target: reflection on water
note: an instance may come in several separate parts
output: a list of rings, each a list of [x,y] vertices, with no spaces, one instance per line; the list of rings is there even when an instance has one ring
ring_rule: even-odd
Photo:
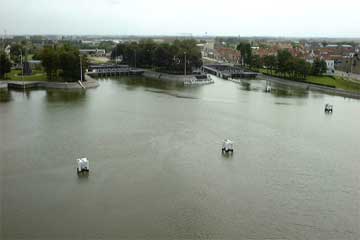
[[[309,91],[297,88],[294,88],[286,87],[274,84],[272,87],[271,94],[276,97],[293,97],[304,98],[308,98],[309,96]]]
[[[111,80],[115,80],[119,84],[125,84],[128,91],[129,90],[134,90],[138,88],[139,87],[148,87],[162,89],[173,89],[175,88],[179,89],[184,88],[184,85],[180,83],[176,82],[166,81],[162,81],[151,79],[146,78],[144,77],[140,77],[123,76],[119,77],[112,77]],[[105,81],[110,79],[98,79],[101,81]]]
[[[251,91],[252,90],[251,87],[251,83],[247,81],[241,81],[240,84],[241,85],[241,89],[247,91]]]
[[[46,93],[46,98],[47,102],[74,102],[78,101],[85,100],[86,96],[86,92],[87,91],[75,89],[77,90],[72,89],[70,90],[47,90]]]
[[[233,159],[233,155],[235,154],[227,153],[223,153],[221,154],[223,159],[228,160],[232,160]]]
[[[151,92],[153,93],[157,93],[164,94],[170,96],[176,97],[176,98],[193,99],[198,99],[197,97],[189,96],[191,95],[182,94],[171,92],[160,90],[146,89],[145,91]]]
[[[77,175],[78,183],[80,184],[88,182],[90,175],[90,173],[80,173],[78,174]]]
[[[280,105],[292,105],[290,103],[284,102],[275,102],[275,104]]]
[[[9,91],[6,89],[0,89],[0,102],[8,102],[12,100],[12,98],[11,91]]]

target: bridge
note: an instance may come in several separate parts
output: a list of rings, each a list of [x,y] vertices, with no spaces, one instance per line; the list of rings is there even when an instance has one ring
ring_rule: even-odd
[[[102,76],[131,75],[142,75],[144,72],[144,70],[131,68],[127,65],[111,64],[103,64],[99,65],[90,65],[87,74],[90,76],[99,77],[97,76]]]
[[[210,74],[215,75],[218,77],[225,79],[230,79],[230,78],[234,79],[245,78],[256,78],[258,74],[258,73],[246,71],[239,67],[234,66],[225,64],[213,64],[211,65],[204,65],[202,68],[203,71]]]

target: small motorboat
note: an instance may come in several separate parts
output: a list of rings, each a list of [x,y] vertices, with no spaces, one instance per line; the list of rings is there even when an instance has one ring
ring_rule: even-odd
[[[325,113],[332,113],[333,111],[333,105],[327,104],[325,106],[324,112],[325,110]]]
[[[77,172],[78,174],[83,173],[88,173],[90,170],[89,166],[89,162],[87,158],[81,158],[77,159]]]
[[[234,149],[233,151],[233,142],[231,140],[227,139],[226,138],[223,142],[222,147],[222,153],[229,153],[229,152],[233,153]]]

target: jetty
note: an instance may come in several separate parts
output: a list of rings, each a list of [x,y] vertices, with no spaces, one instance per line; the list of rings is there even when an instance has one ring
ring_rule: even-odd
[[[202,71],[216,76],[222,78],[226,80],[233,79],[247,79],[256,78],[258,74],[258,73],[247,71],[237,66],[230,65],[226,64],[214,64],[210,65],[205,65],[202,67]]]
[[[2,87],[2,88],[15,89],[21,90],[34,89],[85,89],[94,88],[99,86],[99,83],[94,79],[89,76],[86,76],[86,81],[68,82],[59,82],[37,81],[9,81],[0,83]]]

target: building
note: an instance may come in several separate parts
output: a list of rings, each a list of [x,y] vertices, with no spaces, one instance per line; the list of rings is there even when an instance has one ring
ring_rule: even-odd
[[[239,63],[240,59],[240,52],[234,49],[230,48],[217,48],[214,53],[215,55],[215,59],[220,60],[225,62],[234,63]]]
[[[333,60],[328,59],[330,60],[325,60],[327,67],[327,73],[325,74],[330,75],[334,75],[335,73],[335,61]]]

